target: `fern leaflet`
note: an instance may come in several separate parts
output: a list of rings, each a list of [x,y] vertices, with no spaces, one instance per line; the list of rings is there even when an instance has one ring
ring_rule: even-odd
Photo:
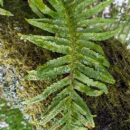
[[[1,15],[13,16],[13,14],[12,14],[8,11],[1,8],[0,9],[0,15]],[[3,6],[3,0],[0,0],[0,5]]]

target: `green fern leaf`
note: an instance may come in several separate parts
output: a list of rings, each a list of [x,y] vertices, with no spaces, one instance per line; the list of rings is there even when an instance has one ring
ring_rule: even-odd
[[[107,1],[100,3],[102,4],[97,5],[91,9],[88,10],[88,9],[83,10],[83,12],[79,14],[76,14],[74,11],[74,17],[76,17],[76,19],[80,19],[82,21],[80,18],[84,18],[82,19],[88,18],[100,12],[106,7],[113,2],[115,1],[113,0],[107,0]],[[73,13],[72,12],[72,14],[73,14]]]
[[[44,14],[42,14],[32,1],[32,0],[27,1],[29,2],[29,5],[33,12],[37,14],[40,18],[44,17]]]
[[[64,115],[61,119],[56,122],[55,123],[53,126],[48,129],[50,130],[54,130],[62,125],[68,120],[69,114],[67,113],[68,114]]]
[[[1,8],[0,9],[0,15],[1,15],[13,16],[13,14],[12,14],[8,11]],[[3,6],[3,0],[0,0],[0,5]]]
[[[3,0],[0,0],[0,5],[3,6]]]
[[[51,103],[42,115],[41,125],[44,125],[49,122],[56,116],[61,113],[64,115],[61,119],[57,119],[54,125],[52,125],[48,130],[54,130],[58,128],[62,130],[88,130],[87,126],[90,125],[93,129],[95,126],[93,117],[89,109],[77,92],[82,92],[89,96],[99,96],[103,93],[108,93],[105,83],[115,84],[115,81],[106,68],[110,66],[109,62],[106,59],[102,48],[98,45],[93,42],[107,39],[111,37],[117,33],[119,29],[113,31],[103,32],[105,31],[102,27],[106,27],[108,22],[111,23],[115,22],[115,20],[111,20],[100,18],[88,19],[92,16],[96,14],[104,9],[104,7],[108,6],[114,0],[109,0],[100,4],[90,9],[85,8],[93,3],[97,0],[47,0],[53,6],[54,10],[51,9],[40,0],[31,0],[33,10],[38,9],[44,15],[48,15],[50,18],[30,19],[26,19],[28,23],[37,27],[43,30],[50,32],[53,35],[51,36],[25,35],[19,34],[22,38],[31,42],[41,47],[51,51],[63,54],[63,56],[53,60],[49,61],[42,66],[40,66],[35,70],[30,71],[28,75],[23,78],[30,80],[49,80],[56,79],[58,75],[66,75],[68,76],[60,80],[48,87],[39,95],[31,99],[24,102],[24,104],[30,104],[35,103],[39,101],[45,100],[51,94],[58,91],[59,92],[53,99]]]
[[[8,11],[1,8],[0,9],[0,15],[1,15],[13,16],[13,14],[12,14]]]

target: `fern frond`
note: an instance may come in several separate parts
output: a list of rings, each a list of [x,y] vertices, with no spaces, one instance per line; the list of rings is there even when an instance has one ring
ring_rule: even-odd
[[[41,47],[51,51],[63,54],[63,56],[53,60],[49,61],[44,65],[39,67],[35,70],[30,71],[28,75],[24,78],[30,80],[47,80],[56,79],[58,75],[66,75],[68,76],[58,81],[45,89],[43,93],[29,100],[24,102],[24,104],[31,104],[40,101],[44,100],[51,94],[58,91],[59,93],[53,98],[52,102],[48,108],[44,112],[42,116],[42,120],[39,124],[44,125],[49,122],[57,115],[61,113],[65,116],[58,120],[54,125],[50,127],[50,130],[54,130],[58,128],[62,130],[87,130],[87,126],[90,125],[93,129],[95,126],[92,114],[87,106],[77,92],[82,92],[89,96],[99,96],[103,93],[109,93],[105,84],[106,83],[114,84],[115,82],[113,78],[107,70],[106,67],[110,66],[109,62],[106,59],[104,53],[102,49],[99,45],[95,44],[94,41],[99,41],[107,39],[111,37],[117,33],[119,29],[112,31],[104,32],[103,27],[107,26],[108,22],[112,23],[116,20],[111,20],[100,18],[88,19],[92,16],[96,14],[104,9],[104,7],[108,6],[114,0],[109,0],[100,4],[90,9],[85,8],[93,3],[97,0],[48,0],[54,9],[54,11],[46,5],[40,0],[30,0],[36,8],[45,15],[49,15],[50,18],[31,19],[27,19],[28,23],[51,33],[52,36],[25,35],[19,35],[24,39],[29,41]]]

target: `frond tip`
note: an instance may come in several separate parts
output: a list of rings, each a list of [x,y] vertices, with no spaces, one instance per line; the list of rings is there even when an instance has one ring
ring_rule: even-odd
[[[8,11],[1,8],[0,9],[0,15],[1,15],[13,16],[13,14],[12,14]]]
[[[94,128],[95,126],[91,112],[78,93],[80,92],[84,93],[89,96],[99,96],[104,93],[107,95],[108,91],[105,83],[115,84],[115,81],[106,68],[110,66],[109,62],[105,58],[102,48],[98,45],[93,42],[107,39],[111,37],[117,33],[119,29],[112,31],[102,32],[101,26],[107,26],[108,21],[112,23],[116,20],[111,20],[100,18],[88,19],[93,15],[101,11],[114,0],[109,0],[100,4],[96,6],[91,9],[87,9],[87,6],[93,4],[96,0],[72,0],[74,1],[66,0],[47,0],[53,6],[54,10],[45,5],[41,0],[31,0],[32,5],[31,8],[38,13],[37,11],[40,11],[40,17],[41,14],[50,16],[49,18],[29,19],[25,20],[30,24],[49,32],[54,35],[50,36],[26,35],[20,34],[20,37],[29,41],[41,47],[51,51],[63,54],[63,56],[53,60],[49,61],[45,64],[43,66],[39,66],[36,70],[30,71],[28,75],[25,78],[29,80],[50,80],[55,79],[62,74],[64,78],[60,80],[48,87],[39,95],[29,100],[24,102],[24,104],[30,104],[38,102],[46,99],[51,94],[55,92],[59,92],[53,99],[50,105],[44,112],[41,118],[40,124],[44,125],[49,122],[59,114],[62,113],[62,117],[55,122],[55,124],[50,127],[49,130],[54,130],[58,128],[62,130],[88,130],[89,127]]]
[[[8,11],[4,9],[0,8],[0,15],[13,16],[13,14],[12,14]],[[0,5],[3,6],[3,0],[0,0]]]

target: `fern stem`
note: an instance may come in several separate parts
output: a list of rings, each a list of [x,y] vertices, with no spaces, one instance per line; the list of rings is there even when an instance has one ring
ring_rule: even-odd
[[[74,89],[73,91],[74,87],[74,74],[73,76],[74,72],[74,68],[75,69],[74,65],[75,59],[75,31],[73,27],[73,24],[70,17],[66,6],[65,9],[65,10],[67,18],[68,24],[67,22],[70,34],[70,38],[72,51],[71,58],[71,65],[70,80],[70,94],[69,105],[70,103],[68,110],[68,112],[70,112],[69,116],[71,117],[71,113],[72,103],[72,96]]]

